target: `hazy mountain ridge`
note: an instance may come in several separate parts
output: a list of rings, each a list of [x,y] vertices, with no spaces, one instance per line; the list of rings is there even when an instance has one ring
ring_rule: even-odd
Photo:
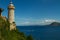
[[[54,26],[60,26],[60,23],[58,22],[53,22],[49,25]]]
[[[60,23],[58,22],[53,22],[47,25],[25,25],[26,27],[30,26],[34,27],[35,26],[60,26]],[[23,25],[22,27],[24,27]]]

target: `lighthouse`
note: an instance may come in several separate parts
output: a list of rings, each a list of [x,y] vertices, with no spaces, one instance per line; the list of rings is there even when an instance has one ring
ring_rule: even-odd
[[[10,3],[8,6],[8,20],[10,24],[10,30],[15,30],[16,29],[16,25],[14,19],[14,15],[15,7],[12,2],[11,0]]]

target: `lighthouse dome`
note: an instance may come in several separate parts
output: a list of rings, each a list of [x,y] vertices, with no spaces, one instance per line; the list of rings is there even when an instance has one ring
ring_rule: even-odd
[[[14,9],[15,8],[12,2],[11,1],[8,7],[8,9]]]
[[[12,2],[10,2],[9,6],[14,6]]]

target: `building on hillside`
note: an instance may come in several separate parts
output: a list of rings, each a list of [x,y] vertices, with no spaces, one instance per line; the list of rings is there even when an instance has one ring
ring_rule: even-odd
[[[15,8],[11,0],[10,3],[8,6],[8,18],[4,17],[3,15],[2,17],[2,13],[3,9],[1,7],[0,10],[0,17],[4,19],[6,22],[7,18],[8,20],[10,24],[10,30],[16,30],[16,25],[14,19],[14,12]]]
[[[16,25],[14,19],[14,13],[15,7],[12,2],[11,0],[10,3],[8,6],[8,20],[10,24],[10,30],[16,30]]]

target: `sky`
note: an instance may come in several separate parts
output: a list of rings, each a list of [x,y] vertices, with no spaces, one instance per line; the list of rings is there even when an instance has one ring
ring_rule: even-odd
[[[12,0],[13,3],[15,7],[15,19],[16,25],[43,25],[50,24],[52,22],[56,22],[54,21],[60,22],[60,0]],[[4,10],[2,13],[2,15],[8,17],[8,9],[7,9],[10,2],[10,0],[0,0],[0,8],[3,8]]]

